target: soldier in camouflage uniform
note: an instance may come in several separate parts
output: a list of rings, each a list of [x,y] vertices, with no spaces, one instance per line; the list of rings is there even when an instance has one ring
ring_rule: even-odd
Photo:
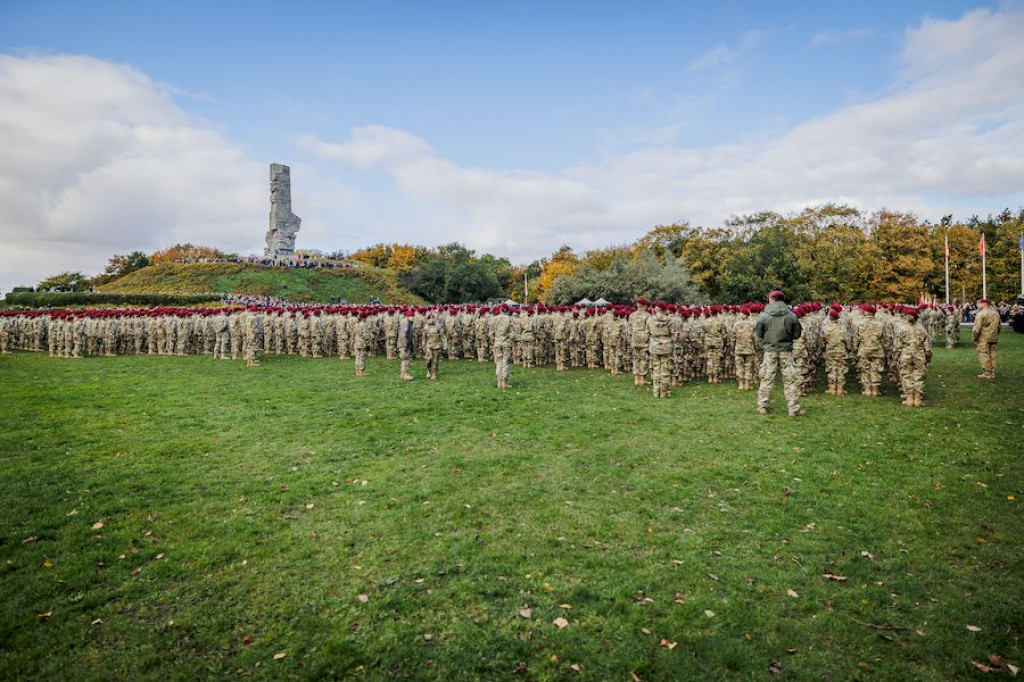
[[[353,350],[355,358],[355,375],[361,377],[366,375],[365,371],[367,350],[368,346],[369,324],[367,320],[368,313],[364,311],[359,313],[354,325],[352,334]]]
[[[945,349],[952,349],[959,343],[960,329],[961,311],[959,307],[955,306],[948,306],[945,324],[946,340]]]
[[[426,360],[427,378],[433,380],[437,380],[440,359],[443,348],[443,329],[432,311],[425,315],[423,334],[423,352]]]
[[[850,341],[845,327],[840,321],[841,314],[840,309],[833,307],[828,314],[828,320],[823,330],[823,336],[825,344],[825,371],[828,384],[827,394],[840,396],[845,395],[845,383],[848,370],[848,359],[850,347]]]
[[[799,388],[792,350],[794,340],[800,337],[802,330],[800,322],[785,304],[785,293],[775,290],[769,296],[769,304],[759,317],[755,327],[755,335],[761,343],[764,351],[760,374],[761,384],[758,393],[757,409],[760,414],[767,414],[776,376],[781,366],[789,417],[800,417],[803,413],[799,401]]]
[[[904,398],[903,405],[918,407],[923,406],[923,389],[928,366],[932,356],[932,342],[930,332],[921,325],[916,323],[918,312],[915,308],[905,308],[906,324],[899,326],[897,339],[899,371]]]
[[[651,366],[652,386],[653,395],[657,398],[668,398],[671,379],[671,362],[673,345],[671,327],[663,306],[655,305],[654,314],[648,317],[646,322],[649,339],[649,353]]]
[[[998,356],[998,337],[1001,330],[1001,320],[998,312],[992,308],[987,299],[980,299],[978,303],[979,309],[975,316],[972,333],[982,371],[978,378],[987,379],[995,379]]]
[[[740,308],[740,317],[733,327],[734,349],[734,364],[740,390],[753,390],[757,369],[756,359],[757,341],[754,331],[756,320],[751,317],[751,310],[747,305]]]
[[[869,305],[861,306],[863,317],[856,325],[853,340],[853,350],[857,360],[859,378],[862,386],[862,394],[871,397],[877,397],[880,392],[882,374],[884,367],[883,324],[876,316],[876,307]]]
[[[490,347],[489,340],[490,335],[489,330],[489,321],[487,316],[489,311],[487,308],[481,308],[477,317],[473,324],[475,339],[475,344],[478,362],[482,363],[486,361]]]
[[[410,381],[414,378],[410,371],[410,364],[411,360],[414,355],[414,342],[415,332],[413,319],[414,315],[413,311],[409,310],[404,313],[398,320],[397,336],[396,339],[398,354],[401,362],[400,373],[401,380],[406,381]]]
[[[636,310],[628,316],[628,320],[630,332],[630,341],[632,349],[634,382],[635,386],[644,386],[650,363],[650,352],[649,348],[650,336],[648,325],[648,320],[651,316],[648,310],[648,303],[645,299],[641,298],[636,301]]]
[[[508,388],[510,354],[512,346],[512,338],[514,333],[512,320],[508,313],[508,308],[503,305],[492,310],[493,315],[490,328],[491,334],[490,344],[493,351],[497,384],[498,388],[504,389]]]

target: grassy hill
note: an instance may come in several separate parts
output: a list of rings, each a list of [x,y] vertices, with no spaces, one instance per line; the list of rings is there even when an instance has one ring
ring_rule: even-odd
[[[366,302],[372,297],[377,297],[386,303],[417,303],[423,300],[400,285],[394,273],[369,268],[351,269],[302,269],[260,266],[243,263],[198,263],[190,264],[170,263],[147,267],[100,287],[104,292],[143,293],[190,293],[223,292],[244,295],[275,296],[301,302],[328,302],[343,300],[352,303]]]

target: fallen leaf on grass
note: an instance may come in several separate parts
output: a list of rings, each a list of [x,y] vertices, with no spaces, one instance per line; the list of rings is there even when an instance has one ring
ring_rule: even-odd
[[[246,635],[243,639],[243,643],[247,645],[249,645],[253,643],[254,639],[255,638],[251,635]]]
[[[787,589],[787,593],[786,591],[787,596],[794,598],[798,598],[800,596],[799,595],[795,590],[791,589]]]
[[[457,474],[461,473],[461,469],[458,467],[453,467],[450,473]]]
[[[45,569],[49,569],[53,567],[53,564],[51,560],[47,557],[48,558],[44,558],[44,560],[41,565]]]
[[[866,558],[870,560],[874,560],[875,558],[873,554],[869,551],[865,550],[860,551],[860,556]]]
[[[283,652],[278,652],[273,655],[273,659],[275,660],[279,660],[284,658],[288,656],[288,652],[286,651],[281,651]]]
[[[567,627],[569,623],[565,618],[559,617],[554,620],[553,623],[555,625],[560,629]]]
[[[23,544],[28,544],[33,543],[39,540],[38,536],[28,536],[22,540]]]
[[[664,638],[660,640],[659,645],[667,648],[672,651],[677,646],[677,642],[673,642]]]
[[[48,620],[52,615],[52,611],[46,611],[48,612],[39,613],[37,616],[38,620],[41,622]]]
[[[583,668],[581,664],[575,663],[571,665],[570,664],[570,669],[575,672],[581,672]]]
[[[105,523],[101,520],[102,521],[98,521],[91,526],[91,529],[95,531],[95,530],[99,530],[103,528]]]
[[[973,625],[967,625],[966,628],[969,632],[973,632],[976,633],[981,631],[981,628],[977,626]]]
[[[847,580],[847,576],[841,576],[830,573],[823,574],[826,579],[839,582],[843,582]]]
[[[363,603],[368,603],[370,599],[368,595],[366,594],[359,594],[358,596],[358,600]]]
[[[524,608],[519,611],[520,616],[525,619],[532,619],[532,608]]]
[[[315,503],[309,503],[305,504],[305,506],[306,509],[313,509],[315,505],[313,504]]]
[[[159,553],[155,558],[155,560],[160,560],[164,559],[164,553]]]
[[[102,619],[98,618],[97,618],[92,621],[91,620],[91,625],[102,625],[103,623]]]
[[[72,509],[66,513],[66,516],[72,516],[77,515],[78,512],[77,509]]]
[[[641,628],[641,632],[646,635],[650,635],[651,634],[651,630],[649,628],[643,627],[645,628]]]
[[[558,607],[559,608],[567,610],[571,610],[572,606],[571,605],[567,603],[562,603],[564,604],[559,604]]]
[[[768,672],[773,675],[777,675],[781,674],[782,670],[782,663],[777,659],[772,659],[769,664]]]
[[[712,618],[716,615],[714,611],[710,610],[705,610],[704,613],[707,618]]]

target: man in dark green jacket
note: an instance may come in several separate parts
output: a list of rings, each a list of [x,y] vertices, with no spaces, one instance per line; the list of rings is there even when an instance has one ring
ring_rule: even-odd
[[[798,318],[790,311],[785,302],[785,294],[781,291],[775,290],[769,296],[769,304],[761,314],[755,326],[755,334],[763,345],[764,355],[760,371],[760,386],[758,394],[757,410],[761,414],[767,414],[777,372],[781,366],[789,416],[796,417],[803,415],[799,402],[799,379],[792,352],[794,340],[800,337],[802,328]]]

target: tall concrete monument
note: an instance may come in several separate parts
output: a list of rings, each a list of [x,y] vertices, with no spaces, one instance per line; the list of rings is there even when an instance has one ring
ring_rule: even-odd
[[[271,205],[269,217],[269,229],[266,235],[266,245],[265,256],[269,258],[293,257],[296,234],[300,228],[301,219],[292,212],[291,197],[290,167],[280,164],[270,164],[270,185]]]

